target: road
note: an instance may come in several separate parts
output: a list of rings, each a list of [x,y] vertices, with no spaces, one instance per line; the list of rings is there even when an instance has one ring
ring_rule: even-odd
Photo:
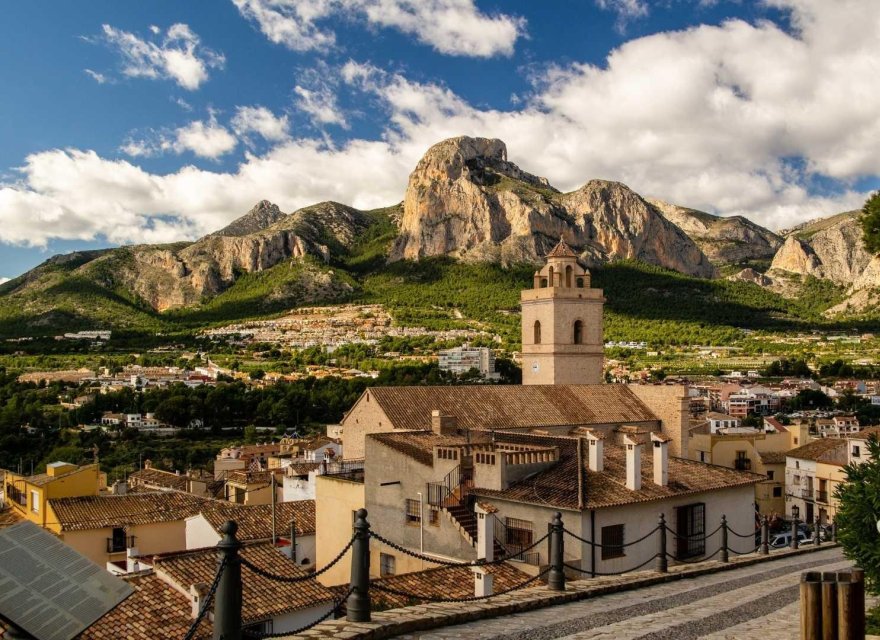
[[[798,640],[799,634],[798,584],[801,572],[808,570],[832,571],[851,568],[838,547],[814,553],[786,558],[729,571],[667,583],[509,616],[400,636],[401,640],[493,639],[498,640],[623,640],[628,639],[661,640],[684,640],[702,638],[713,640],[744,639],[771,637],[775,640]]]

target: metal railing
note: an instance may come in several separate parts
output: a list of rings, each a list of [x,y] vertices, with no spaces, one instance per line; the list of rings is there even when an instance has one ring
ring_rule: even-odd
[[[458,465],[449,472],[441,482],[427,482],[427,501],[429,505],[444,508],[463,505],[472,485],[472,471],[468,469],[463,469],[462,465]]]
[[[752,461],[747,458],[737,458],[734,462],[734,469],[741,471],[751,471],[752,467]]]
[[[133,548],[135,545],[135,536],[131,535],[117,538],[106,538],[106,543],[107,553],[120,553],[124,552],[129,548]]]

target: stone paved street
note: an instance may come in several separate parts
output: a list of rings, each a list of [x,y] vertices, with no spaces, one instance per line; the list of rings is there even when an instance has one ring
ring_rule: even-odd
[[[791,557],[739,569],[731,573],[718,573],[600,597],[515,615],[397,637],[403,640],[438,640],[490,638],[499,640],[606,639],[618,640],[640,638],[651,640],[705,638],[715,640],[759,638],[769,632],[774,640],[796,640],[799,636],[798,583],[801,572],[810,569],[829,571],[850,568],[838,548],[807,555]]]

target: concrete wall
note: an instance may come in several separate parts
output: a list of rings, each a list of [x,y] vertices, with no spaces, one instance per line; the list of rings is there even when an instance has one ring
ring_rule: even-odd
[[[365,438],[367,434],[389,432],[394,430],[391,422],[379,406],[368,389],[358,400],[342,421],[343,435],[343,445],[342,454],[344,460],[355,460],[364,458],[365,448]],[[426,428],[430,426],[430,414],[425,416]]]
[[[465,538],[454,520],[441,511],[437,525],[430,525],[426,482],[441,481],[447,472],[445,468],[438,470],[420,463],[367,437],[366,447],[365,496],[371,527],[377,532],[396,543],[414,550],[424,549],[427,553],[470,561],[476,557],[476,550]],[[422,526],[406,523],[405,504],[406,499],[420,500],[419,491],[423,505]]]
[[[319,605],[277,616],[273,618],[273,633],[280,633],[293,631],[315,621],[330,611],[333,607],[333,603],[328,603]]]
[[[285,476],[283,479],[283,488],[282,501],[285,502],[307,500],[315,499],[315,478],[317,474],[313,470],[306,478],[300,477],[289,477]]]
[[[315,558],[317,567],[322,568],[328,564],[350,540],[352,535],[353,512],[365,506],[364,484],[344,479],[337,476],[318,476],[316,480],[316,530],[321,533],[316,542]],[[348,583],[350,579],[350,550],[343,559],[332,568],[317,579],[326,586]]]
[[[687,388],[682,385],[629,385],[629,389],[662,421],[662,432],[671,438],[669,456],[688,458],[689,446],[688,438],[690,422],[689,397]]]
[[[197,549],[216,545],[221,539],[221,535],[215,531],[212,525],[200,514],[186,519],[185,524],[186,549]]]

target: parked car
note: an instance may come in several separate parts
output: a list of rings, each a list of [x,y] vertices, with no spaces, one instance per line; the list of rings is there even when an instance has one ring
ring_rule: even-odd
[[[792,541],[792,533],[790,531],[773,535],[768,543],[771,548],[784,548],[790,546]],[[810,535],[799,529],[797,538],[800,545],[801,544],[811,541]]]

